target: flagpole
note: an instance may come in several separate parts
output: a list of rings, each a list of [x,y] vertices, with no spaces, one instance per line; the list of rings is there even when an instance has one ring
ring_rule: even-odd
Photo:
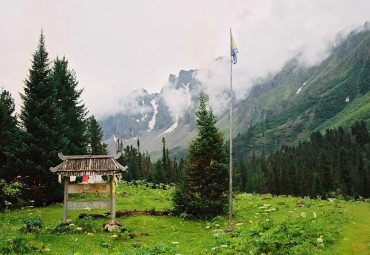
[[[228,230],[232,231],[233,226],[232,228],[232,183],[233,169],[232,162],[233,164],[232,157],[232,67],[233,65],[232,54],[230,54],[230,102],[230,115],[229,113],[230,121],[230,129],[229,133],[230,133],[229,139],[230,149],[230,158],[229,183],[229,223]],[[230,29],[230,45],[232,45],[232,41],[231,28]]]

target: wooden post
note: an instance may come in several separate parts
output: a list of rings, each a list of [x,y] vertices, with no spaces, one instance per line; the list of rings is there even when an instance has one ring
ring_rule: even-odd
[[[110,204],[110,210],[111,220],[112,222],[115,221],[116,217],[115,208],[115,175],[112,175],[110,179],[110,199],[111,197]]]
[[[65,185],[64,190],[64,196],[63,213],[63,221],[67,221],[68,217],[68,190],[69,182],[69,178],[70,177],[66,176],[64,178]]]

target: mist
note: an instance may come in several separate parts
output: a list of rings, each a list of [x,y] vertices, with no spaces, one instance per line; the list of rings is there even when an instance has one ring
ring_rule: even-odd
[[[50,60],[64,56],[68,59],[70,68],[76,71],[80,89],[84,89],[82,99],[90,113],[101,119],[105,116],[117,113],[129,107],[129,112],[141,111],[140,106],[128,101],[132,90],[143,88],[150,93],[159,92],[167,83],[167,78],[170,73],[177,73],[181,70],[198,69],[197,79],[201,81],[210,97],[210,103],[216,114],[226,107],[227,93],[229,86],[230,69],[229,54],[230,47],[229,29],[232,28],[234,37],[239,50],[238,62],[233,68],[233,86],[237,99],[244,97],[256,79],[278,72],[286,61],[296,56],[303,65],[311,66],[319,63],[327,56],[339,32],[343,38],[352,30],[363,25],[369,18],[370,2],[365,0],[352,1],[348,0],[260,0],[231,0],[177,1],[167,0],[149,1],[111,0],[104,2],[96,0],[66,1],[47,0],[31,1],[27,0],[11,1],[0,1],[0,32],[2,36],[0,43],[0,86],[10,91],[15,98],[16,108],[19,113],[22,104],[19,94],[23,92],[24,81],[27,77],[31,62],[32,55],[36,49],[41,29],[43,29]],[[187,104],[187,98],[180,94],[174,96],[168,104],[174,109],[173,116],[179,115]],[[214,61],[219,57],[224,57],[223,61]]]

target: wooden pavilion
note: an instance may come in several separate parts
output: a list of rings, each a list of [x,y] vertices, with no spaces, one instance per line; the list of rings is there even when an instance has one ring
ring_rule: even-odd
[[[103,155],[86,155],[64,156],[61,152],[58,155],[63,162],[55,167],[51,167],[50,171],[57,174],[64,179],[64,202],[63,219],[65,222],[68,218],[68,210],[88,209],[105,209],[110,208],[111,222],[115,221],[115,176],[127,171],[127,166],[125,167],[118,163],[113,156]],[[110,200],[88,201],[68,201],[68,194],[81,194],[83,193],[110,193]],[[99,179],[98,183],[94,181],[92,182],[84,181],[73,184],[69,180],[74,179],[78,176],[84,177],[86,181],[89,177],[94,180]],[[104,182],[103,176],[106,180]]]

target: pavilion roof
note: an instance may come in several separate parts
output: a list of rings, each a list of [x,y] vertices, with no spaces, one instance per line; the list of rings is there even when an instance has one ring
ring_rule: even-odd
[[[61,153],[58,153],[59,158],[63,160],[63,162],[55,167],[51,167],[50,170],[51,172],[59,174],[63,176],[71,176],[94,175],[113,175],[118,173],[127,172],[127,166],[123,166],[117,162],[113,156],[103,155],[81,155],[65,156]]]

